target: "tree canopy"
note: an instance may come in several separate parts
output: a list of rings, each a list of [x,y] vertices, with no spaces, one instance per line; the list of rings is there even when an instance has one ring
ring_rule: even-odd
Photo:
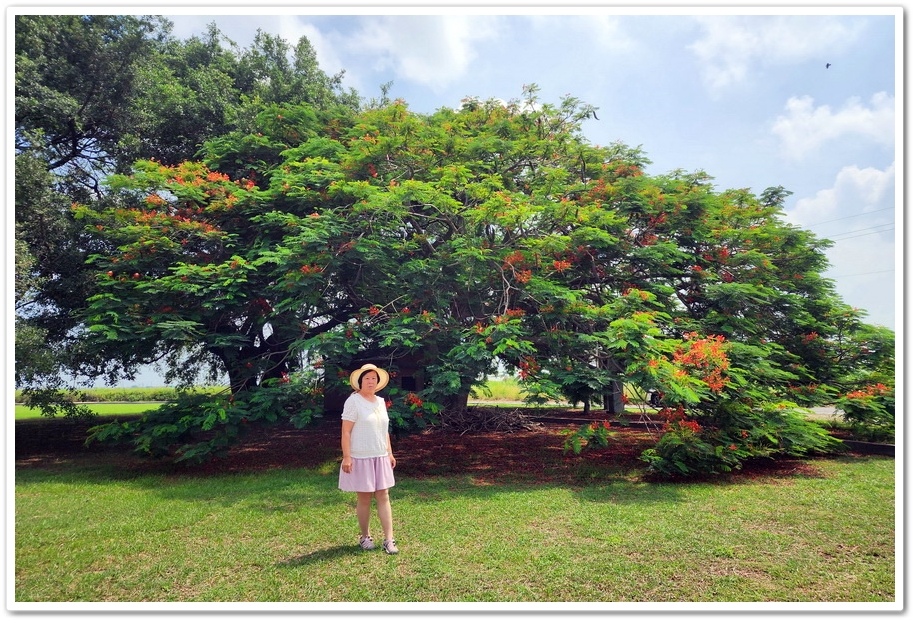
[[[122,15],[16,15],[15,32],[16,257],[19,266],[31,268],[20,279],[33,285],[17,299],[17,385],[54,380],[48,366],[32,366],[39,351],[44,354],[36,360],[66,365],[68,359],[81,357],[74,311],[93,293],[84,260],[92,245],[74,223],[70,203],[104,199],[103,180],[114,173],[128,174],[137,160],[143,158],[174,165],[196,157],[204,141],[243,126],[266,104],[282,101],[358,108],[359,97],[341,86],[342,75],[328,76],[321,71],[307,38],[293,48],[280,38],[260,32],[252,46],[242,51],[212,25],[204,36],[181,41],[171,37],[171,23],[161,17]]]
[[[107,202],[77,208],[98,246],[91,259],[100,292],[89,300],[85,317],[97,361],[122,370],[163,357],[181,357],[185,374],[200,364],[228,374],[235,397],[316,367],[331,384],[354,358],[368,353],[391,367],[405,354],[421,362],[430,383],[394,409],[402,426],[465,402],[469,390],[500,365],[516,370],[532,395],[579,398],[605,393],[614,383],[663,390],[679,436],[704,439],[706,468],[739,465],[743,457],[772,452],[804,452],[828,442],[790,406],[827,400],[836,386],[859,374],[868,354],[850,352],[850,335],[862,330],[857,311],[843,305],[823,276],[825,242],[783,221],[781,213],[785,190],[773,187],[758,197],[746,190],[716,191],[705,173],[647,176],[645,155],[624,145],[592,146],[580,131],[594,110],[572,97],[555,106],[541,101],[531,86],[517,102],[467,100],[461,109],[416,115],[401,101],[357,113],[300,106],[269,106],[259,115],[252,133],[234,132],[206,143],[201,160],[171,166],[153,161],[139,162],[133,174],[112,176]],[[257,416],[241,408],[238,419]],[[655,457],[657,467],[672,458]]]

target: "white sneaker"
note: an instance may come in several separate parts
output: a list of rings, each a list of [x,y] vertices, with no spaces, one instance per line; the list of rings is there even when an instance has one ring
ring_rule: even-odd
[[[368,536],[360,536],[359,541],[359,545],[365,550],[371,550],[375,548],[375,545],[373,541],[372,537],[367,535]]]

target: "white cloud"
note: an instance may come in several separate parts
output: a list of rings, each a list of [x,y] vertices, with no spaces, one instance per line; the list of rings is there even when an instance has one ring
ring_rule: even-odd
[[[596,14],[581,18],[584,22],[583,30],[588,38],[601,47],[619,49],[631,47],[635,43],[627,33],[621,22],[620,18],[616,16]]]
[[[242,47],[249,47],[257,28],[279,36],[293,46],[305,35],[315,50],[321,69],[330,75],[345,70],[345,82],[359,91],[371,91],[380,85],[371,82],[376,71],[391,74],[397,83],[414,83],[438,90],[467,79],[467,71],[474,59],[482,54],[482,45],[498,33],[500,17],[483,15],[465,15],[456,13],[445,15],[357,15],[343,22],[318,26],[306,22],[308,15],[186,16],[169,16],[176,23],[175,34],[180,38],[205,32],[206,23],[218,20],[220,29]]]
[[[844,167],[836,176],[833,187],[818,191],[814,196],[798,200],[793,209],[787,213],[792,221],[804,227],[812,226],[839,218],[846,218],[865,213],[870,213],[894,207],[895,175],[895,165],[891,164],[884,170],[851,166]],[[839,231],[844,227],[841,223],[832,230]],[[888,218],[893,218],[893,211],[887,211]]]
[[[799,160],[816,150],[826,142],[847,136],[861,137],[884,146],[893,146],[895,133],[895,105],[893,97],[884,92],[873,94],[868,105],[863,105],[859,98],[850,98],[843,107],[834,112],[829,105],[815,106],[813,99],[807,96],[790,98],[785,105],[786,114],[778,117],[771,127],[771,131],[780,139],[784,153],[790,159]]]
[[[895,329],[895,270],[900,270],[895,242],[895,228],[902,225],[895,222],[895,167],[893,164],[882,170],[874,168],[844,167],[837,175],[831,188],[818,191],[814,196],[800,199],[787,215],[791,221],[814,232],[818,237],[834,240],[834,246],[825,252],[831,265],[824,275],[836,279],[837,292],[847,304],[867,311],[869,322]]]
[[[391,70],[400,80],[421,84],[437,90],[466,78],[467,69],[480,52],[480,45],[497,34],[497,16],[448,15],[444,16],[375,16],[361,20],[361,27],[344,37],[338,34],[328,37],[329,43],[343,50],[352,58],[367,57],[372,59],[370,69],[377,71]],[[351,69],[358,76],[361,72],[357,66]]]
[[[292,22],[287,33],[283,35],[285,39],[295,45],[302,36],[306,37],[315,51],[319,66],[323,72],[329,75],[334,75],[341,71],[345,71],[345,78],[351,76],[345,62],[338,53],[338,47],[335,43],[333,36],[329,36],[323,31],[311,24],[302,24],[298,22]]]
[[[626,24],[621,16],[605,13],[596,13],[585,15],[552,15],[546,14],[526,16],[526,20],[533,26],[539,37],[555,42],[557,38],[566,38],[566,46],[595,48],[598,53],[617,52],[632,50],[637,43],[629,33]]]
[[[843,21],[827,16],[790,16],[747,15],[743,16],[705,16],[696,18],[703,29],[703,37],[687,46],[703,65],[703,80],[713,93],[718,93],[731,86],[745,82],[759,68],[776,65],[786,65],[806,60],[823,58],[825,51],[835,52],[854,44],[860,27],[856,22]]]

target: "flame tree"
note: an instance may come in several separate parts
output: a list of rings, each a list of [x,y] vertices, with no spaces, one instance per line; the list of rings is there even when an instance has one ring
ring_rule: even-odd
[[[302,384],[319,370],[331,385],[354,357],[367,353],[392,364],[406,354],[419,361],[429,382],[417,392],[392,396],[392,411],[400,425],[424,424],[440,409],[462,408],[470,391],[500,364],[515,369],[531,395],[585,400],[626,383],[640,391],[656,387],[666,395],[667,433],[643,458],[659,473],[689,473],[735,469],[751,457],[825,450],[831,439],[803,418],[797,406],[825,403],[866,380],[886,382],[893,377],[893,335],[862,323],[861,313],[843,304],[821,272],[827,265],[823,251],[830,243],[781,219],[786,190],[773,187],[756,196],[746,189],[718,190],[703,172],[647,175],[645,154],[624,145],[594,146],[580,132],[595,110],[571,96],[556,105],[540,102],[532,85],[514,102],[467,100],[460,109],[417,115],[403,101],[385,102],[364,111],[277,105],[264,108],[251,129],[209,140],[199,161],[171,165],[140,161],[131,175],[112,176],[106,200],[74,207],[93,242],[91,261],[98,292],[83,309],[87,353],[109,371],[165,359],[176,377],[192,378],[202,366],[229,375],[231,397],[195,410],[173,407],[135,424],[103,427],[96,436],[133,433],[144,450],[164,450],[204,429],[211,434],[180,449],[181,457],[203,456],[233,441],[247,422],[304,413]]]

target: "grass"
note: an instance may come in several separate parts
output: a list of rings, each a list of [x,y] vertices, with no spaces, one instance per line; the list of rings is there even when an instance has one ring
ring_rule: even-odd
[[[174,399],[180,394],[175,387],[161,386],[140,388],[134,387],[108,387],[75,389],[62,391],[66,397],[77,402],[161,402]],[[191,391],[196,393],[215,394],[225,393],[228,388],[224,386],[203,385],[194,387]],[[15,403],[21,403],[25,401],[25,392],[18,389],[15,392]]]
[[[514,378],[508,377],[500,379],[492,379],[488,380],[485,387],[477,391],[477,395],[476,400],[485,401],[524,401],[525,395],[517,381]]]
[[[15,602],[417,602],[440,603],[499,602],[595,602],[609,605],[662,602],[895,602],[895,591],[895,462],[887,457],[841,457],[807,462],[809,468],[790,476],[716,483],[651,484],[619,476],[596,480],[584,487],[514,482],[481,486],[460,473],[425,479],[402,479],[391,492],[400,556],[358,550],[353,495],[336,490],[336,462],[312,470],[284,469],[255,474],[202,477],[136,474],[76,457],[51,467],[15,470]],[[373,532],[379,536],[377,518],[373,515]]]
[[[86,404],[86,406],[99,416],[125,416],[136,415],[159,408],[160,403],[149,403],[132,402],[130,403],[98,403]],[[39,409],[32,408],[17,404],[15,408],[14,416],[16,420],[40,418],[43,417]]]

